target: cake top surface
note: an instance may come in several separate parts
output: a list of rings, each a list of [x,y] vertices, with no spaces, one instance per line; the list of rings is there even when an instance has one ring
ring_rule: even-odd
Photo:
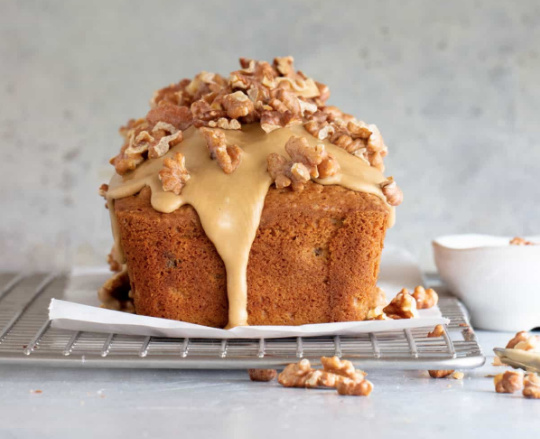
[[[120,153],[110,160],[119,175],[124,175],[134,170],[146,160],[162,157],[175,145],[183,140],[182,132],[191,127],[200,129],[207,140],[208,148],[226,173],[232,173],[239,163],[242,151],[237,148],[225,148],[225,152],[218,151],[224,142],[224,137],[218,130],[241,130],[243,125],[257,123],[266,134],[286,126],[303,125],[308,134],[319,140],[327,140],[359,158],[382,172],[384,171],[383,157],[387,155],[387,148],[377,127],[359,120],[333,106],[325,105],[331,93],[327,86],[296,70],[292,56],[274,58],[273,64],[244,58],[240,59],[240,69],[232,72],[227,77],[203,71],[191,79],[185,79],[155,92],[150,102],[151,109],[144,118],[130,120],[120,131],[125,140]]]

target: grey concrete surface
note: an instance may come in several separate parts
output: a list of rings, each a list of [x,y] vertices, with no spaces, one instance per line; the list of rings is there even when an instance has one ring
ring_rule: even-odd
[[[540,189],[537,178],[540,168],[540,79],[540,3],[534,0],[516,2],[459,0],[451,2],[425,0],[379,1],[204,1],[196,2],[128,0],[80,2],[1,0],[0,5],[0,212],[0,269],[53,268],[101,263],[111,244],[108,221],[96,188],[112,174],[107,161],[121,147],[117,128],[129,118],[144,115],[154,89],[202,70],[228,72],[235,68],[238,56],[270,59],[277,55],[293,54],[300,68],[332,88],[331,102],[367,121],[379,124],[389,146],[388,175],[394,175],[406,194],[405,202],[398,210],[398,225],[389,233],[388,241],[414,251],[426,269],[431,267],[430,238],[441,234],[467,232],[517,235],[539,233]]]
[[[540,401],[524,399],[519,391],[512,395],[494,393],[493,377],[485,376],[504,371],[491,365],[493,346],[503,346],[512,335],[508,333],[490,333],[480,331],[481,345],[489,357],[485,367],[466,372],[463,380],[429,378],[425,371],[398,371],[368,370],[369,378],[374,384],[374,392],[368,398],[340,397],[332,390],[283,389],[278,383],[251,383],[245,371],[117,370],[42,368],[0,365],[0,437],[5,438],[163,438],[313,438],[427,438],[448,439],[534,437],[540,426]]]

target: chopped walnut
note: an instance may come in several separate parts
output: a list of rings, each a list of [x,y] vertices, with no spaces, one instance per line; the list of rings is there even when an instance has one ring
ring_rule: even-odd
[[[530,373],[525,376],[524,383],[524,388],[522,393],[524,397],[532,399],[540,399],[540,377],[535,373]]]
[[[339,394],[346,395],[369,395],[373,387],[371,383],[365,379],[365,373],[361,371],[357,371],[349,361],[341,360],[337,357],[322,357],[321,362],[325,370],[320,370],[312,369],[308,360],[304,359],[297,363],[288,365],[278,376],[278,382],[285,387],[302,387],[306,388],[325,387],[333,387],[337,388]]]
[[[304,124],[304,128],[313,136],[320,140],[323,140],[334,134],[335,128],[331,125],[326,122],[319,123],[315,120],[310,120]]]
[[[519,237],[515,237],[510,241],[510,245],[525,246],[531,245],[535,245],[535,243],[528,241],[523,238]]]
[[[212,158],[216,160],[223,171],[227,174],[234,172],[241,162],[242,154],[242,149],[236,145],[227,145],[224,133],[216,129],[206,128],[203,127],[199,130],[205,139],[209,151]]]
[[[339,381],[336,386],[338,394],[342,395],[359,396],[369,396],[373,389],[373,385],[370,381],[366,380],[356,381],[348,379],[344,379]]]
[[[427,336],[429,338],[435,338],[443,336],[444,332],[445,332],[444,329],[443,325],[439,324],[434,327],[433,331],[429,332]]]
[[[385,196],[388,203],[392,206],[397,206],[401,204],[403,200],[403,194],[401,190],[397,185],[393,178],[394,177],[390,177],[380,185],[384,196]]]
[[[241,128],[241,124],[235,119],[220,118],[215,121],[209,121],[208,124],[209,127],[215,127],[228,130],[240,130]]]
[[[513,393],[523,387],[523,373],[520,371],[506,371],[506,372],[496,375],[494,379],[495,389],[497,393]]]
[[[98,298],[102,303],[102,307],[109,309],[123,311],[133,313],[134,309],[133,303],[130,297],[130,292],[131,288],[128,273],[125,268],[121,271],[112,275],[98,291]]]
[[[414,291],[412,295],[415,298],[417,306],[417,309],[428,309],[434,307],[438,302],[438,294],[434,290],[430,288],[426,289],[421,286],[417,286]]]
[[[385,307],[383,311],[389,318],[394,319],[405,319],[414,318],[418,316],[416,302],[413,296],[410,295],[409,291],[404,287],[392,300],[389,305]]]
[[[261,112],[261,120],[260,118],[261,127],[267,134],[277,129],[303,122],[298,115],[296,115],[289,111],[283,112],[267,110]]]
[[[152,159],[161,157],[167,153],[171,147],[175,146],[183,140],[182,131],[178,130],[176,127],[169,123],[160,121],[153,127],[152,131],[153,137],[149,136],[152,140],[148,150],[148,157]]]
[[[327,153],[323,143],[312,147],[304,137],[291,136],[285,146],[285,149],[294,163],[303,163],[309,171],[311,178],[324,178],[335,175],[339,170],[339,165],[333,156]]]
[[[190,178],[190,176],[185,166],[185,158],[182,154],[177,152],[174,156],[174,158],[166,157],[163,163],[163,167],[159,173],[159,178],[162,182],[163,191],[170,191],[177,195],[181,193],[182,189]]]
[[[268,382],[274,380],[277,376],[277,371],[273,369],[248,369],[249,376],[252,382],[253,381]]]
[[[227,112],[227,116],[232,119],[236,119],[247,116],[254,111],[254,105],[247,95],[240,91],[238,91],[233,93],[226,95],[223,100],[223,106]]]
[[[464,377],[465,376],[463,372],[457,371],[452,374],[452,378],[458,380],[462,380]]]
[[[159,105],[149,111],[146,117],[149,124],[154,125],[160,122],[169,124],[176,128],[176,131],[181,130],[185,130],[193,123],[193,117],[190,109],[186,106],[179,106],[163,100]]]
[[[306,359],[303,359],[297,363],[289,364],[278,376],[278,382],[285,387],[304,387],[305,383],[306,377],[312,370],[310,362]]]
[[[440,378],[445,378],[453,374],[454,372],[454,370],[429,370],[428,372],[431,378],[439,379]]]
[[[292,174],[290,162],[284,157],[276,153],[270,153],[267,158],[267,169],[277,188],[282,188],[290,186],[292,183],[293,190],[302,190],[305,182],[310,180],[309,172],[306,167],[305,171],[299,172],[297,168],[295,175]]]
[[[366,373],[360,370],[356,370],[354,366],[350,361],[346,360],[341,360],[339,357],[335,356],[333,357],[321,357],[321,363],[323,366],[324,371],[333,374],[343,377],[347,378],[354,381],[360,381],[365,379]]]
[[[278,72],[282,75],[287,77],[293,75],[295,71],[294,70],[294,58],[291,56],[284,57],[276,57],[274,60],[274,65]]]

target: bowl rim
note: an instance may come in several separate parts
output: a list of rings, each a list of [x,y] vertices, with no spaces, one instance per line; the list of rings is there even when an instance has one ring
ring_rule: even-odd
[[[524,239],[539,243],[539,245],[510,245],[509,242],[513,237],[509,237],[505,236],[473,233],[466,233],[464,234],[456,234],[442,235],[432,240],[432,246],[441,249],[461,252],[466,251],[477,251],[481,250],[488,251],[492,250],[511,249],[510,251],[526,251],[531,252],[540,251],[540,239],[540,235],[526,236]],[[442,243],[443,240],[462,239],[486,239],[500,240],[501,244],[481,245],[477,244],[466,247],[455,247]],[[503,244],[503,239],[506,243]]]

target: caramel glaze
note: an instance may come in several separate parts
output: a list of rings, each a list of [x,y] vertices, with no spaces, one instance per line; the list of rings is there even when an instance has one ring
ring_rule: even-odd
[[[114,238],[113,257],[120,263],[125,263],[114,210],[114,200],[136,194],[147,185],[152,191],[151,204],[158,212],[169,213],[186,204],[191,205],[197,212],[205,232],[216,248],[225,265],[227,276],[227,290],[229,306],[229,319],[227,328],[247,325],[247,267],[250,250],[258,228],[266,194],[273,181],[267,171],[267,156],[271,153],[278,153],[288,158],[284,146],[292,135],[303,136],[313,145],[323,143],[327,151],[337,159],[341,169],[335,176],[314,180],[323,185],[339,185],[354,191],[370,193],[386,201],[379,185],[386,179],[381,172],[370,166],[367,162],[324,140],[319,140],[310,135],[300,124],[265,133],[258,124],[243,125],[242,130],[224,130],[228,144],[236,144],[243,149],[242,162],[232,174],[225,174],[215,161],[211,159],[205,141],[196,128],[192,127],[184,132],[184,140],[173,148],[163,157],[146,161],[126,176],[114,175],[110,182],[107,198]],[[172,155],[179,151],[185,156],[187,169],[191,177],[179,195],[164,191],[158,174],[162,167],[164,158]],[[390,227],[394,221],[394,208],[388,205]]]

